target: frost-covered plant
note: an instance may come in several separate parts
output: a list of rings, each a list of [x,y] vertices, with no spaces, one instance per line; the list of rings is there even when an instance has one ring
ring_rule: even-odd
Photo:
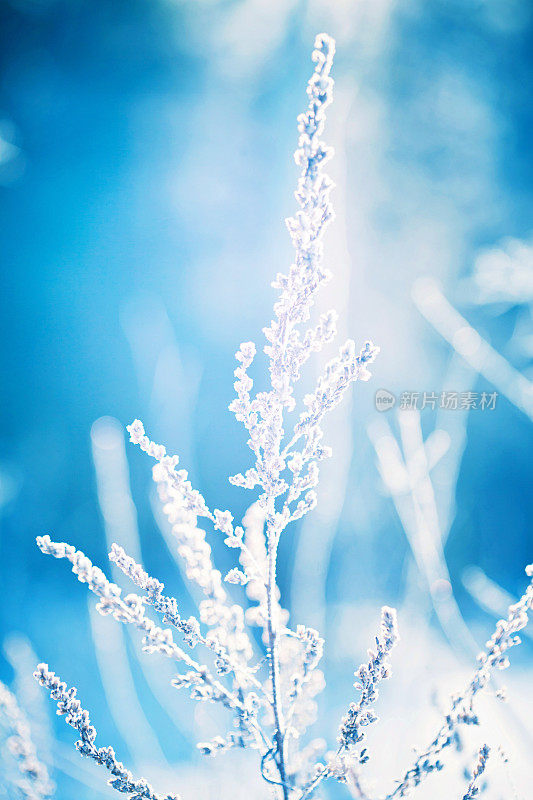
[[[463,800],[472,800],[478,795],[480,790],[478,785],[479,779],[484,772],[490,754],[490,750],[489,746],[485,744],[480,749],[478,755],[478,759],[472,775],[472,778],[468,786],[467,791],[463,797]]]
[[[259,771],[276,796],[285,800],[305,800],[327,778],[359,782],[359,769],[369,759],[363,744],[367,728],[378,719],[374,710],[380,682],[389,676],[390,653],[398,641],[396,611],[383,607],[380,632],[366,662],[357,669],[355,687],[358,695],[339,724],[337,747],[322,760],[320,743],[302,739],[316,715],[315,697],[325,685],[319,665],[325,644],[317,631],[300,624],[292,629],[275,579],[280,538],[289,526],[315,508],[320,462],[332,454],[323,440],[322,421],[356,379],[369,379],[368,365],[375,359],[379,349],[367,341],[359,352],[351,339],[327,365],[315,389],[306,395],[298,413],[294,389],[307,360],[335,338],[335,311],[320,315],[314,326],[306,327],[318,289],[331,277],[323,264],[322,236],[333,214],[329,197],[333,184],[322,169],[333,152],[321,140],[327,107],[331,101],[333,82],[330,76],[335,43],[327,35],[319,35],[313,53],[314,71],[308,86],[308,108],[298,119],[299,139],[295,157],[301,171],[296,194],[299,210],[286,222],[295,248],[295,259],[287,274],[278,274],[273,285],[279,292],[272,323],[265,330],[270,388],[255,393],[249,372],[257,352],[253,342],[242,343],[236,355],[235,396],[229,407],[246,429],[253,464],[229,479],[232,484],[257,493],[240,526],[228,510],[210,510],[202,494],[193,487],[177,456],[168,455],[164,446],[152,442],[139,419],[128,426],[131,441],[154,459],[153,476],[188,577],[203,593],[197,616],[183,617],[178,600],[165,594],[164,586],[116,544],[108,556],[136,586],[140,593],[124,595],[82,552],[44,536],[37,539],[41,551],[70,561],[73,572],[100,598],[96,609],[140,630],[145,651],[161,653],[183,667],[173,680],[175,688],[188,690],[193,699],[221,704],[230,714],[229,731],[197,746],[202,754],[213,755],[232,748],[250,748],[257,751]],[[477,721],[472,706],[475,694],[488,682],[492,669],[507,666],[505,652],[518,642],[517,631],[524,626],[533,598],[532,586],[498,626],[467,688],[454,699],[438,735],[387,797],[406,796],[428,773],[441,768],[440,754],[453,740],[456,726]],[[79,734],[78,750],[110,770],[112,787],[134,800],[158,798],[144,779],[136,780],[115,757],[113,749],[95,747],[96,732],[75,693],[42,663],[34,675],[58,703],[58,711]],[[205,531],[198,526],[203,519],[220,533],[239,561],[224,577],[214,566]],[[243,587],[251,603],[246,609],[232,601],[227,584]],[[158,626],[146,613],[148,607],[161,614],[165,628]],[[264,652],[260,654],[251,627],[259,628]],[[359,796],[369,797],[360,787]]]

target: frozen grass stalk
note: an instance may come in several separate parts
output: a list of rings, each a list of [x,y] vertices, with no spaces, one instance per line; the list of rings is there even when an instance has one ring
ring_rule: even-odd
[[[315,697],[325,685],[319,664],[325,644],[317,631],[300,624],[291,629],[276,580],[278,546],[285,529],[315,508],[321,461],[332,454],[323,442],[322,419],[341,399],[354,380],[369,380],[368,367],[379,351],[369,340],[360,349],[349,339],[327,365],[314,390],[305,395],[299,410],[293,389],[307,360],[336,337],[336,313],[328,310],[307,328],[316,294],[331,276],[323,264],[322,236],[334,215],[329,197],[334,184],[322,170],[333,152],[322,140],[326,110],[332,99],[333,81],[330,75],[335,42],[323,33],[316,38],[313,59],[315,67],[307,88],[308,107],[298,118],[299,139],[295,159],[301,171],[295,195],[299,209],[286,221],[296,254],[287,274],[278,274],[272,286],[279,291],[272,322],[264,329],[270,384],[267,390],[254,393],[249,371],[257,353],[253,342],[242,343],[236,353],[235,396],[229,407],[246,429],[253,462],[241,473],[228,478],[233,485],[254,492],[254,499],[239,526],[228,510],[210,509],[201,493],[193,487],[177,456],[168,455],[164,446],[151,441],[139,419],[127,426],[132,441],[154,460],[153,477],[189,579],[203,594],[197,616],[183,617],[178,600],[164,593],[164,586],[115,543],[109,556],[141,593],[124,595],[82,552],[44,536],[37,539],[41,552],[69,561],[73,572],[98,598],[97,610],[139,630],[145,652],[163,654],[182,668],[172,681],[176,689],[188,691],[194,700],[221,704],[230,716],[231,730],[197,745],[201,754],[212,756],[233,748],[252,748],[257,754],[259,773],[280,800],[305,800],[327,778],[356,784],[360,796],[366,798],[358,773],[369,757],[363,744],[368,727],[378,720],[374,709],[380,682],[390,676],[390,653],[399,640],[395,610],[384,606],[375,646],[355,674],[358,699],[350,704],[339,726],[337,749],[326,755],[315,741],[305,743],[305,733],[316,717]],[[516,632],[524,626],[532,600],[532,587],[510,611],[508,620],[499,624],[467,689],[452,700],[452,707],[435,739],[387,797],[406,796],[428,773],[441,768],[440,753],[452,741],[456,724],[477,722],[472,705],[476,693],[487,683],[492,669],[507,666],[505,652],[519,641]],[[109,748],[96,748],[96,732],[75,694],[42,663],[34,675],[58,703],[58,711],[79,734],[78,750],[110,770],[112,787],[134,800],[158,798],[145,779],[134,779]],[[239,562],[223,577],[214,565],[201,520],[220,534]],[[249,600],[246,608],[232,601],[230,586],[236,586]],[[252,625],[259,629],[265,652],[258,655]],[[160,627],[147,614],[147,609],[160,614],[166,627]]]
[[[490,754],[490,750],[489,746],[485,744],[480,749],[478,755],[478,759],[470,782],[467,791],[461,800],[472,800],[479,794],[480,790],[478,783],[479,783],[479,779],[485,771],[488,758]]]

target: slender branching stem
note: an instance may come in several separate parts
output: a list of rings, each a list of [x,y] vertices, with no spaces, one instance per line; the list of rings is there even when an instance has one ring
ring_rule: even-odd
[[[275,758],[281,782],[284,800],[288,800],[289,794],[284,754],[284,743],[283,716],[281,704],[279,681],[280,682],[276,623],[273,610],[274,604],[274,594],[276,587],[276,567],[278,542],[279,538],[275,529],[270,529],[268,537],[268,572],[266,586],[267,608],[267,630],[269,643],[268,656],[272,691],[273,709],[275,725],[274,741],[275,751]]]
[[[317,787],[323,780],[329,776],[329,771],[327,767],[324,767],[324,769],[316,775],[312,782],[305,787],[302,792],[298,798],[298,800],[304,800],[310,796]]]

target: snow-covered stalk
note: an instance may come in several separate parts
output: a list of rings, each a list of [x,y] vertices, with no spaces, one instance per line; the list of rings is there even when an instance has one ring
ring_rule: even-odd
[[[486,643],[486,650],[479,654],[477,667],[463,691],[453,696],[443,724],[427,748],[422,752],[418,752],[415,762],[398,783],[394,790],[385,799],[408,796],[423,779],[436,770],[442,769],[443,765],[440,759],[441,752],[453,743],[455,729],[462,724],[479,724],[473,705],[475,697],[488,683],[494,670],[505,670],[510,665],[507,653],[511,648],[521,643],[521,639],[518,634],[528,623],[528,613],[533,607],[533,564],[526,566],[526,573],[531,580],[521,598],[509,607],[507,619],[498,621],[494,634]]]
[[[80,738],[76,743],[76,747],[81,754],[92,759],[98,764],[103,766],[110,772],[111,776],[109,783],[119,793],[127,794],[130,800],[139,800],[143,798],[147,800],[181,800],[180,795],[168,795],[164,798],[156,793],[145,779],[134,779],[131,773],[116,758],[113,748],[109,747],[96,748],[95,741],[97,733],[90,720],[89,714],[82,706],[76,695],[76,688],[70,688],[44,664],[39,664],[34,675],[41,685],[46,687],[57,704],[57,715],[65,715],[66,722],[78,732]]]
[[[473,800],[479,793],[479,784],[478,786],[479,779],[486,769],[486,765],[490,754],[490,749],[488,745],[484,744],[480,749],[478,755],[478,759],[472,775],[472,778],[468,786],[467,791],[461,800]]]
[[[317,327],[301,332],[298,325],[308,320],[316,292],[331,276],[323,266],[322,236],[334,213],[328,196],[334,184],[321,170],[333,152],[321,139],[325,120],[325,111],[332,99],[333,80],[330,76],[335,47],[332,39],[324,34],[316,38],[313,54],[315,69],[307,88],[308,108],[298,119],[299,140],[294,160],[302,168],[295,197],[301,209],[286,221],[295,249],[295,260],[287,275],[278,274],[273,286],[281,291],[274,308],[276,318],[264,332],[268,342],[265,351],[269,358],[271,389],[251,397],[252,381],[247,372],[255,356],[255,345],[250,342],[242,344],[236,357],[240,363],[235,372],[237,397],[229,407],[249,431],[249,445],[256,457],[256,464],[243,475],[237,475],[229,480],[236,485],[246,488],[260,487],[259,505],[266,511],[268,563],[266,587],[266,602],[269,668],[272,693],[275,731],[273,739],[275,746],[274,759],[278,768],[285,800],[290,794],[285,761],[285,730],[280,688],[280,669],[278,661],[278,622],[274,613],[274,596],[276,592],[276,562],[280,536],[289,523],[304,516],[316,505],[316,488],[319,474],[318,462],[331,453],[321,445],[322,432],[320,425],[322,418],[341,398],[350,382],[358,378],[367,379],[366,364],[374,359],[378,349],[368,342],[358,356],[354,343],[349,341],[341,349],[339,356],[329,363],[314,392],[304,398],[305,408],[291,434],[285,439],[284,414],[294,409],[293,387],[300,376],[300,369],[312,353],[334,338],[336,314],[332,311],[321,316]],[[301,452],[295,448],[299,440],[304,440]]]
[[[346,783],[355,765],[364,764],[368,759],[365,750],[358,750],[358,746],[366,738],[366,728],[373,723],[377,722],[378,718],[372,706],[379,696],[379,685],[381,681],[390,677],[390,669],[389,658],[392,650],[399,641],[396,610],[384,605],[381,612],[380,634],[375,638],[375,650],[369,649],[367,663],[361,664],[355,673],[356,681],[353,686],[360,694],[359,700],[350,704],[347,714],[343,718],[339,728],[337,752],[331,757],[326,765],[319,765],[315,776],[302,791],[299,800],[309,797],[319,784],[329,776]]]

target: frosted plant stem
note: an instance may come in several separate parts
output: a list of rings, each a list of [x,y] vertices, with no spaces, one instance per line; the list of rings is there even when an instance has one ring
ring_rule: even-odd
[[[328,767],[324,767],[321,772],[318,773],[315,778],[303,791],[297,800],[306,800],[314,791],[321,782],[325,779],[329,777],[330,773]],[[340,750],[336,752],[339,754]]]
[[[275,531],[271,531],[268,542],[268,573],[266,586],[267,606],[267,629],[269,646],[268,653],[269,667],[272,686],[272,702],[275,724],[274,740],[276,753],[276,760],[283,792],[283,800],[289,800],[289,791],[286,780],[286,774],[284,754],[284,740],[282,710],[279,694],[279,665],[277,649],[277,633],[273,615],[273,597],[276,586],[276,567],[278,538]]]

